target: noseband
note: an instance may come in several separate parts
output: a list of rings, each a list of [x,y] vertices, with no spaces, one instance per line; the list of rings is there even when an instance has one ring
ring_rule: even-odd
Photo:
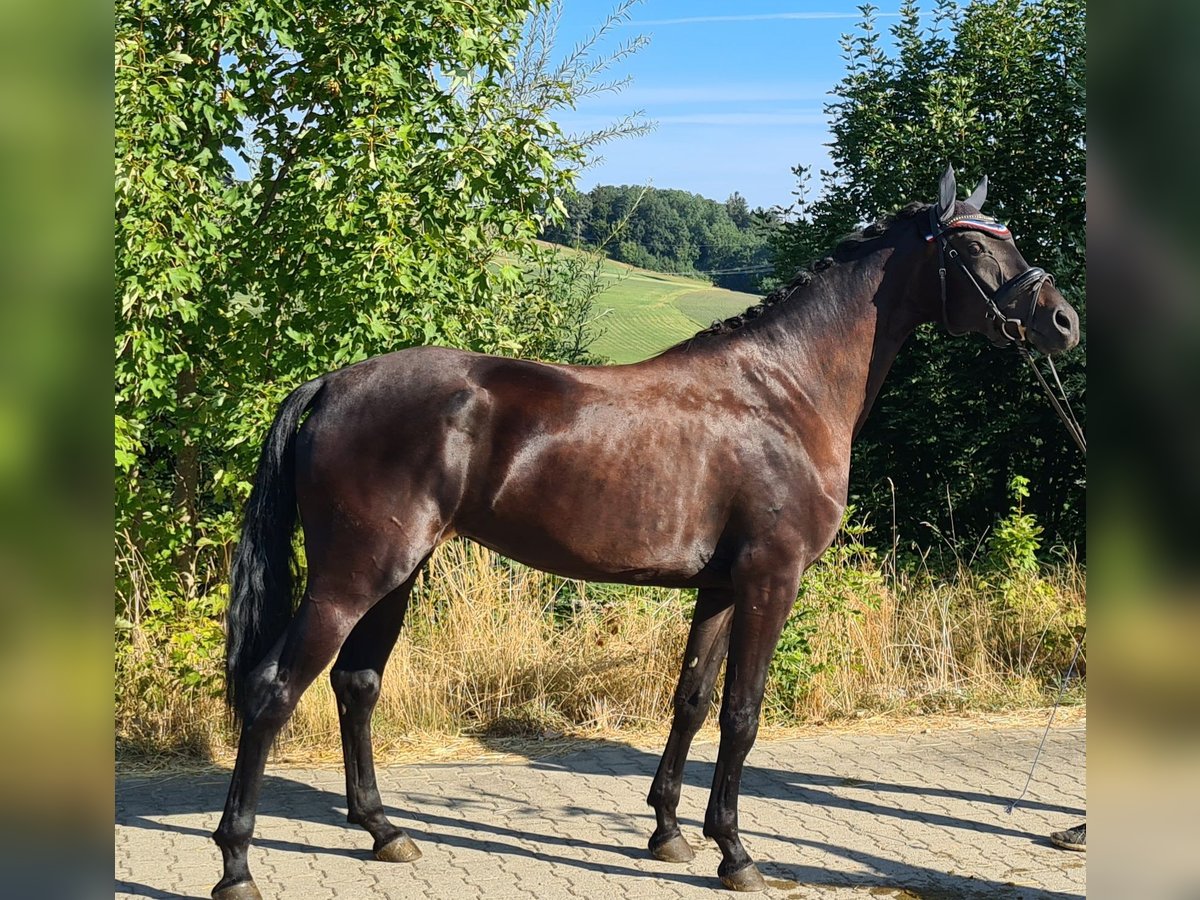
[[[954,247],[949,244],[948,235],[954,230],[973,230],[1011,241],[1011,234],[1006,226],[983,214],[958,216],[945,223],[938,218],[936,206],[930,206],[930,231],[926,241],[938,240],[939,274],[943,324],[951,335],[965,334],[966,330],[956,332],[950,326],[947,311],[947,259],[957,264],[984,301],[987,318],[997,324],[1000,331],[1011,344],[1024,343],[1027,324],[1032,324],[1041,290],[1047,281],[1053,285],[1053,276],[1038,267],[1030,267],[1001,284],[992,295],[988,294]],[[1029,313],[1024,324],[1020,319],[1007,317],[1001,309],[1012,297],[1027,289],[1031,297]]]
[[[1082,429],[1072,410],[1052,359],[1047,355],[1047,361],[1058,388],[1058,398],[1039,370],[1026,345],[1026,327],[1033,321],[1042,287],[1048,282],[1053,285],[1053,276],[1038,267],[1030,267],[1001,284],[993,295],[989,296],[953,246],[949,244],[948,235],[953,229],[973,230],[1011,241],[1011,233],[1002,223],[982,214],[956,216],[946,223],[941,223],[934,205],[930,210],[930,231],[926,241],[938,240],[939,253],[939,273],[943,324],[951,335],[962,335],[965,331],[956,332],[950,327],[947,312],[947,258],[956,263],[983,299],[988,319],[997,323],[1005,339],[1025,357],[1055,410],[1081,451],[1086,455],[1086,441]],[[1031,301],[1026,323],[1005,315],[1001,308],[1013,296],[1024,290],[1030,291]]]

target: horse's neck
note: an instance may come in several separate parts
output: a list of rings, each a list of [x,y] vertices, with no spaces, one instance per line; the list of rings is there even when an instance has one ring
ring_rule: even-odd
[[[767,370],[761,374],[777,383],[779,393],[793,397],[803,409],[797,412],[801,420],[808,420],[807,410],[815,410],[846,434],[847,441],[860,430],[905,339],[923,319],[906,296],[911,284],[884,275],[890,249],[881,250],[837,265],[821,273],[820,283],[807,288],[823,291],[825,297],[796,297],[780,304],[779,314],[763,324],[760,341]]]
[[[878,396],[887,375],[905,341],[922,320],[914,316],[910,308],[902,306],[897,302],[895,306],[887,305],[876,309],[874,335],[862,405],[854,424],[853,435],[857,436]]]

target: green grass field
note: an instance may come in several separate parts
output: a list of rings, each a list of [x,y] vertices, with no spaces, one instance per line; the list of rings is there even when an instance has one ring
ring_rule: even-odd
[[[737,314],[760,300],[756,295],[715,288],[710,283],[681,276],[653,272],[605,260],[603,274],[612,284],[596,301],[597,311],[603,313],[598,326],[602,333],[592,347],[593,351],[618,363],[628,363],[645,359],[688,337],[716,320]]]

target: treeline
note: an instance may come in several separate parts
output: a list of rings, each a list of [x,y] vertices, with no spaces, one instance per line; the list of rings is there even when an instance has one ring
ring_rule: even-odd
[[[722,203],[685,191],[647,187],[600,185],[585,193],[576,191],[565,197],[567,220],[549,224],[541,233],[545,241],[601,249],[612,259],[655,271],[698,275],[732,290],[754,291],[773,270],[770,236],[779,223],[778,211],[751,207],[737,191]]]

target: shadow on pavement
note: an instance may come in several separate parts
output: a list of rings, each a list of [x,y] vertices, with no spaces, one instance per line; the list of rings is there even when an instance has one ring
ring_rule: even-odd
[[[171,891],[152,887],[138,883],[118,879],[115,884],[115,892],[129,894],[139,897],[151,898],[149,900],[195,900],[188,895],[182,894]]]
[[[715,880],[685,872],[665,873],[541,852],[537,847],[565,847],[606,852],[632,861],[648,858],[642,848],[514,829],[490,823],[420,811],[414,812],[388,807],[387,811],[420,845],[449,847],[536,860],[554,865],[574,867],[607,875],[664,880],[696,886],[713,886]],[[131,778],[117,779],[117,825],[209,838],[208,830],[159,820],[154,818],[210,813],[215,821],[224,803],[225,778],[208,773],[194,776],[194,789],[180,790],[181,775],[170,778]],[[278,775],[265,776],[258,810],[260,819],[269,816],[351,828],[360,833],[360,849],[320,847],[261,836],[261,827],[252,842],[257,847],[300,853],[318,853],[371,860],[371,842],[367,833],[345,823],[344,797],[335,793]],[[181,895],[128,882],[118,882],[117,888],[135,896],[173,898]],[[490,837],[472,837],[446,832],[446,828],[459,829]],[[219,858],[214,847],[214,880],[219,874]],[[585,814],[604,815],[601,811],[587,810]]]
[[[842,798],[819,788],[850,788],[882,793],[954,800],[1003,808],[1009,804],[1011,797],[974,791],[948,789],[924,785],[895,784],[855,777],[853,762],[848,760],[846,775],[821,775],[774,768],[758,764],[751,755],[746,764],[741,784],[742,795],[820,805],[834,808],[872,811],[872,805]],[[515,744],[483,735],[479,741],[494,751],[523,754],[535,768],[620,777],[645,777],[647,790],[659,763],[659,755],[620,742],[598,739],[582,741],[578,750],[540,753],[532,741]],[[684,784],[706,790],[711,786],[715,764],[693,758],[685,765]],[[1022,808],[1082,817],[1083,809],[1025,799]],[[904,818],[916,818],[917,814],[898,808],[875,806],[875,811]],[[979,830],[976,823],[947,816],[942,824]],[[1023,835],[1027,833],[1001,829],[995,833]],[[930,821],[927,814],[921,813],[922,821]]]
[[[557,847],[608,853],[623,860],[645,859],[644,836],[617,844],[518,829],[471,818],[471,798],[455,798],[452,817],[430,808],[428,795],[413,795],[413,810],[390,806],[388,811],[419,842],[569,866],[616,876],[661,879],[699,886],[715,887],[715,879],[685,872],[667,873],[557,854]],[[742,795],[921,822],[925,824],[1046,844],[1044,836],[996,824],[948,814],[886,805],[867,793],[894,795],[899,803],[908,797],[937,798],[979,804],[997,812],[1009,799],[976,791],[906,785],[789,771],[750,763],[742,782]],[[871,870],[870,874],[850,874],[799,863],[763,862],[763,876],[779,881],[778,888],[799,885],[893,889],[897,894],[915,884],[922,900],[995,896],[1064,899],[1079,895],[1020,888],[981,878],[952,874],[802,837],[772,834],[771,838],[843,858]],[[122,777],[117,780],[117,821],[120,825],[209,838],[207,830],[155,819],[211,812],[213,826],[223,805],[229,774],[213,771],[157,777]],[[543,755],[532,744],[521,745],[533,768],[643,780],[647,789],[658,762],[658,755],[616,741],[588,741],[569,752]],[[344,795],[278,774],[265,776],[258,815],[346,827]],[[289,852],[330,854],[370,860],[370,837],[362,832],[358,849],[326,847],[256,836],[255,845]],[[707,792],[715,768],[712,763],[694,760],[687,765],[684,783]],[[180,895],[139,884],[118,882],[118,889],[146,898],[174,898]],[[612,812],[574,808],[573,814],[623,819],[616,825],[629,828],[634,817],[649,813],[640,808],[619,817]],[[476,792],[500,807],[528,806],[527,798],[516,799],[491,790]],[[1027,808],[1082,817],[1082,809],[1030,801]],[[493,749],[514,752],[512,741],[483,741]],[[495,762],[453,763],[459,767],[495,767]],[[863,797],[844,797],[834,789],[863,791]],[[385,790],[385,799],[406,804],[404,797]]]
[[[810,865],[766,862],[759,865],[770,886],[786,889],[801,886],[840,888],[864,887],[870,889],[870,893],[890,895],[897,900],[991,900],[1000,896],[1008,900],[1082,900],[1083,894],[1016,886],[1012,884],[910,864],[869,853],[818,841],[780,836],[781,840],[843,858],[871,869],[870,873],[847,873]]]

